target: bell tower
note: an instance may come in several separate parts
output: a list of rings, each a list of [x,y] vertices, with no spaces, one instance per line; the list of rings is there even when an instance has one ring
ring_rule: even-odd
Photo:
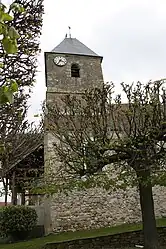
[[[103,85],[103,75],[101,66],[102,58],[75,38],[67,37],[50,52],[45,52],[45,70],[47,91],[46,96],[46,106],[54,103],[63,104],[60,98],[66,94],[82,94],[87,89],[96,87],[101,88]],[[91,195],[88,201],[84,203],[84,193],[86,198],[86,192],[81,194],[71,194],[69,198],[67,196],[60,193],[52,195],[49,200],[49,204],[51,207],[52,228],[58,231],[59,227],[63,232],[63,229],[72,229],[73,224],[78,223],[82,224],[85,222],[78,217],[84,217],[84,214],[89,212],[88,209],[92,200]],[[51,132],[49,128],[49,119],[46,118],[45,122],[44,143],[45,180],[46,179],[51,182],[59,182],[65,179],[62,177],[65,173],[63,166],[55,150],[54,143],[58,138],[54,136],[54,132]],[[82,214],[81,208],[76,211],[75,202],[78,207],[86,206]],[[65,129],[68,129],[67,125]],[[87,216],[91,218],[91,215]]]
[[[102,57],[98,55],[78,40],[75,38],[66,38],[50,52],[45,52],[45,70],[47,91],[47,95],[46,100],[49,101],[50,97],[52,100],[53,94],[55,98],[55,96],[68,93],[68,94],[81,93],[90,88],[97,87],[101,87],[103,83],[103,77],[101,65]]]

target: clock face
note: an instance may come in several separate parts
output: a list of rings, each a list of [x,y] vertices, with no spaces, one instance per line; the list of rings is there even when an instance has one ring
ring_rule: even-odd
[[[64,66],[67,62],[66,58],[61,56],[58,56],[54,58],[54,63],[58,66]]]

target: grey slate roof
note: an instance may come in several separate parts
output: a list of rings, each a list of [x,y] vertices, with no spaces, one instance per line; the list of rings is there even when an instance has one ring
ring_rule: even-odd
[[[82,43],[78,40],[75,38],[65,38],[61,43],[52,50],[52,52],[61,53],[73,54],[91,56],[102,57],[98,55]]]

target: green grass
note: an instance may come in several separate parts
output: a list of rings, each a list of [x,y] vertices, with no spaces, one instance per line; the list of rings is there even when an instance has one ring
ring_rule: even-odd
[[[41,249],[43,245],[49,242],[60,242],[69,240],[73,240],[81,238],[87,238],[103,236],[120,233],[125,232],[134,231],[142,229],[142,225],[140,224],[123,224],[125,225],[121,225],[113,227],[103,228],[91,230],[82,231],[72,232],[61,233],[56,235],[50,235],[46,237],[32,240],[24,242],[22,242],[11,244],[0,245],[0,249]],[[157,220],[157,226],[159,227],[166,226],[166,219],[161,219]]]

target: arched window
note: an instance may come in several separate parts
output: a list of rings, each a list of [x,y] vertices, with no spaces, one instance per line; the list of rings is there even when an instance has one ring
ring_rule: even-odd
[[[80,69],[78,65],[76,64],[72,64],[71,69],[71,77],[75,77],[76,78],[80,77]]]

